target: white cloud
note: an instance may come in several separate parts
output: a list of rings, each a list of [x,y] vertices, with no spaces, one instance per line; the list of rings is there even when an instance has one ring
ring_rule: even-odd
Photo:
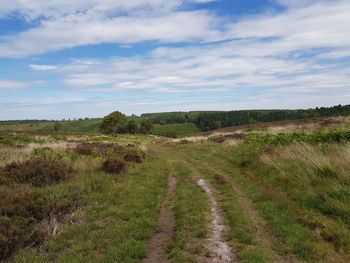
[[[28,83],[19,81],[9,80],[4,79],[0,79],[0,89],[18,90],[27,88],[28,87]]]
[[[233,38],[241,38],[251,40],[256,44],[243,51],[251,51],[249,48],[260,50],[262,55],[273,55],[306,49],[321,48],[335,48],[350,47],[350,2],[346,1],[322,2],[305,8],[291,9],[285,13],[274,15],[266,15],[248,18],[230,26],[229,33]]]
[[[57,66],[49,65],[40,65],[30,64],[29,67],[35,70],[46,71],[48,71],[53,70],[58,68]]]
[[[302,1],[290,1],[290,9],[282,13],[276,14],[266,14],[244,18],[237,22],[233,23],[206,11],[179,11],[181,6],[186,0],[168,1],[164,0],[130,1],[98,0],[74,1],[40,1],[26,1],[20,5],[15,1],[0,7],[0,10],[17,10],[24,15],[31,10],[41,15],[50,14],[50,10],[57,13],[41,20],[38,26],[30,29],[17,35],[4,37],[0,43],[0,57],[22,57],[50,52],[78,46],[106,43],[115,43],[122,46],[145,41],[157,41],[161,43],[178,43],[182,42],[201,43],[208,43],[222,40],[239,39],[234,49],[237,52],[263,56],[270,55],[276,55],[308,49],[323,48],[343,48],[350,47],[350,1],[307,1],[308,5],[295,8]]]
[[[331,2],[335,2],[340,0],[277,0],[277,2],[284,6],[295,8],[298,7],[303,7],[313,5],[318,3]]]
[[[86,63],[82,60],[66,65],[61,65],[59,71],[67,87],[82,91],[105,92],[112,92],[142,89],[158,93],[189,93],[234,91],[236,89],[249,89],[263,87],[273,89],[279,89],[280,93],[293,91],[299,93],[320,92],[325,89],[344,88],[349,87],[350,79],[348,71],[338,66],[318,63],[318,58],[291,58],[264,56],[254,56],[250,54],[235,52],[231,54],[227,50],[234,50],[236,45],[233,41],[228,43],[207,45],[203,47],[161,48],[155,50],[151,53],[144,56],[137,56],[130,58],[114,58]]]
[[[20,7],[9,9],[13,11],[19,9],[22,14],[29,17],[29,10],[34,10],[33,14],[46,14],[46,18],[36,27],[15,36],[3,37],[0,42],[0,56],[20,57],[89,44],[112,43],[128,47],[134,43],[151,40],[157,41],[156,49],[146,54],[105,59],[78,59],[63,65],[30,64],[31,69],[57,74],[63,89],[78,95],[70,97],[64,96],[56,101],[53,111],[59,112],[59,104],[70,104],[69,109],[72,113],[98,111],[97,116],[110,112],[118,105],[122,111],[138,113],[146,111],[152,106],[152,111],[202,109],[283,108],[297,108],[344,103],[348,103],[349,97],[350,70],[347,63],[335,60],[350,57],[350,1],[291,1],[279,0],[289,8],[282,13],[268,13],[247,17],[233,23],[207,11],[180,11],[183,1],[148,0],[144,1],[119,1],[105,0],[98,2],[92,0],[80,1],[28,1]],[[15,83],[0,79],[0,88],[28,87],[28,83]],[[173,48],[167,47],[163,43],[181,43],[187,41],[191,46]],[[37,110],[38,114],[43,112],[44,107],[49,108],[53,100],[46,99]],[[83,91],[85,95],[97,96],[96,101],[79,99]],[[10,2],[0,8],[4,12]],[[206,2],[200,0],[191,2]],[[117,11],[123,10],[123,15]]]
[[[147,8],[153,10],[170,10],[180,5],[183,0],[132,0],[134,1],[126,0],[73,0],[75,1],[67,0],[49,0],[51,1],[43,0],[12,0],[10,1],[2,1],[0,8],[0,13],[3,16],[11,15],[15,12],[20,14],[24,17],[29,20],[35,19],[39,17],[57,17],[79,13],[92,12],[103,12],[112,13],[117,11],[122,12],[129,12],[143,8]]]
[[[205,41],[219,38],[218,32],[210,27],[215,24],[215,18],[204,11],[193,11],[191,12],[175,12],[164,15],[148,17],[121,16],[112,18],[100,17],[93,14],[82,15],[76,14],[43,21],[40,26],[21,33],[15,36],[6,38],[0,45],[0,57],[21,57],[30,55],[46,53],[52,51],[70,48],[77,46],[105,43],[112,43],[127,44],[153,40],[161,42],[173,43],[187,41]]]

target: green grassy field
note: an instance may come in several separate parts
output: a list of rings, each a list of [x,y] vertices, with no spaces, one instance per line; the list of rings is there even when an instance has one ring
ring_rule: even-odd
[[[158,135],[168,137],[175,138],[192,134],[201,131],[192,123],[186,123],[182,124],[165,124],[161,125],[159,124],[155,124],[153,128],[151,133],[155,135]]]
[[[76,133],[101,133],[99,126],[101,122],[101,119],[90,119],[88,120],[81,120],[61,122],[40,122],[34,123],[4,124],[0,125],[0,131],[28,131],[51,132],[55,132],[55,124],[59,125],[57,131],[61,133],[63,132]],[[173,138],[184,136],[194,133],[199,132],[199,129],[192,123],[175,124],[155,124],[150,134],[163,136]]]
[[[235,136],[217,142],[203,139],[197,142],[182,140],[177,142],[162,137],[125,135],[113,137],[90,134],[82,135],[66,135],[0,134],[0,259],[13,262],[145,262],[150,249],[161,250],[163,257],[176,262],[208,262],[221,259],[211,243],[220,242],[229,246],[231,261],[252,263],[275,262],[314,262],[345,263],[350,262],[350,156],[350,130],[322,130],[316,128],[314,132],[300,133],[293,130],[284,134],[275,134],[266,129],[245,137]],[[175,195],[167,204],[172,213],[167,216],[176,222],[171,233],[167,233],[169,241],[157,248],[149,244],[150,237],[161,231],[163,222],[158,220],[162,204],[167,198],[167,181],[169,176],[174,176],[177,180]],[[128,160],[125,168],[119,173],[108,173],[104,168],[105,160],[116,158]],[[210,226],[213,221],[213,202],[218,205],[220,222],[225,227],[212,230]],[[211,188],[212,196],[203,190],[198,181],[203,179]],[[223,232],[223,236],[217,235],[219,230]],[[66,171],[59,169],[67,165]],[[142,161],[135,159],[136,154]],[[60,164],[51,168],[54,163]]]

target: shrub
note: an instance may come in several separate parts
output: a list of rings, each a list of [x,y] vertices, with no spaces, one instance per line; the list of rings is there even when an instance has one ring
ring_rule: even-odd
[[[80,154],[86,155],[90,155],[94,153],[95,152],[100,154],[104,156],[108,155],[108,153],[112,152],[116,153],[120,153],[122,149],[123,148],[119,145],[112,143],[99,143],[95,142],[97,143],[83,143],[77,146],[74,151]]]
[[[222,143],[226,141],[224,140],[226,140],[224,136],[218,136],[220,137],[216,137],[210,138],[210,140],[217,143]]]
[[[41,220],[48,215],[47,201],[44,195],[38,192],[29,192],[28,188],[22,187],[12,187],[2,186],[0,189],[0,214],[11,217],[15,216],[18,217],[33,218],[37,220]]]
[[[218,184],[222,185],[226,185],[230,183],[228,181],[226,177],[221,174],[215,174],[215,175],[214,177]]]
[[[25,188],[18,188],[16,189],[3,186],[0,189],[0,261],[7,258],[15,251],[20,248],[30,244],[35,245],[41,242],[44,238],[44,232],[35,226],[36,224],[46,216],[48,215],[49,211],[44,195],[36,192],[30,192]]]
[[[76,190],[52,199],[42,192],[36,189],[32,191],[29,186],[21,185],[0,186],[0,187],[0,262],[8,258],[18,249],[28,246],[33,246],[41,244],[44,240],[47,233],[40,223],[53,216],[59,219],[74,209],[78,205],[82,205],[82,199]]]
[[[117,158],[108,158],[102,165],[102,170],[107,173],[119,174],[123,172],[125,170],[127,163],[125,160]]]
[[[0,216],[0,260],[4,260],[10,256],[17,250],[28,245],[37,245],[43,241],[45,236],[44,231],[37,227],[32,224],[36,222],[33,218],[26,218],[20,217],[10,218],[6,216]]]
[[[14,162],[4,167],[4,172],[7,177],[11,180],[15,182],[20,183],[30,184],[34,186],[42,186],[49,185],[60,182],[68,180],[72,175],[74,171],[73,168],[64,162],[63,161],[49,158],[40,157],[35,159],[29,160],[23,163],[18,163]]]
[[[92,154],[93,147],[92,149],[91,144],[87,143],[84,143],[79,145],[73,150],[76,152],[83,155],[88,155]]]
[[[136,152],[129,152],[125,154],[123,158],[124,158],[125,161],[138,163],[142,163],[143,161],[144,156],[143,156],[140,154]]]

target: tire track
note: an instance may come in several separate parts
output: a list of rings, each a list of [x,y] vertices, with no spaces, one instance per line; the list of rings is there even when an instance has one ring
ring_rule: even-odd
[[[172,261],[167,258],[166,251],[166,246],[173,237],[174,233],[175,221],[175,217],[172,211],[172,206],[175,196],[175,192],[177,183],[177,179],[173,176],[168,176],[168,183],[167,194],[166,199],[162,206],[158,220],[160,231],[152,236],[147,245],[147,256],[142,261],[142,263],[171,263]]]
[[[271,263],[297,263],[301,261],[299,261],[293,257],[278,254],[275,250],[272,249],[277,240],[275,236],[271,232],[268,228],[267,223],[258,213],[255,208],[252,202],[245,194],[241,188],[236,184],[218,168],[209,166],[209,164],[205,162],[201,162],[201,165],[216,176],[217,180],[219,179],[222,183],[228,184],[233,190],[236,193],[237,197],[241,203],[244,213],[247,217],[253,224],[255,228],[254,234],[256,241],[268,250],[269,250],[272,257]]]
[[[208,227],[210,235],[206,240],[205,248],[210,252],[211,257],[205,260],[205,262],[212,263],[234,263],[238,262],[236,258],[234,258],[232,251],[230,247],[225,240],[225,234],[227,231],[227,227],[224,223],[224,219],[219,209],[219,207],[213,192],[214,190],[208,183],[205,179],[201,178],[196,182],[205,192],[208,198],[211,208],[211,221]]]

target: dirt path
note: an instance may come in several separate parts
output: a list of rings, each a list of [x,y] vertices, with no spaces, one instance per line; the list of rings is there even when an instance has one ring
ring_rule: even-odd
[[[210,257],[204,260],[209,263],[231,263],[238,262],[234,257],[231,249],[226,242],[224,237],[228,227],[224,223],[224,219],[219,209],[217,202],[213,193],[213,188],[208,184],[206,180],[201,178],[197,182],[200,187],[204,190],[208,198],[211,209],[211,221],[209,225],[209,236],[206,240],[205,248],[210,252]]]
[[[276,239],[268,228],[266,221],[262,218],[260,216],[254,207],[252,201],[248,198],[240,187],[230,180],[228,176],[220,172],[219,173],[217,168],[211,167],[206,163],[202,162],[201,164],[205,166],[205,168],[216,174],[216,176],[221,177],[223,181],[230,185],[230,186],[235,192],[241,204],[245,214],[254,225],[255,228],[254,235],[257,241],[267,249],[271,253],[269,253],[272,257],[271,263],[295,263],[300,262],[294,258],[277,254],[274,250],[271,249],[276,242]]]
[[[159,227],[159,232],[153,235],[148,242],[147,247],[147,257],[142,260],[143,263],[169,263],[173,262],[168,259],[167,258],[165,250],[166,249],[166,245],[172,238],[174,233],[175,221],[175,217],[172,211],[172,205],[175,195],[177,181],[174,176],[168,176],[168,183],[167,194],[166,199],[162,206],[159,217],[158,221]]]

